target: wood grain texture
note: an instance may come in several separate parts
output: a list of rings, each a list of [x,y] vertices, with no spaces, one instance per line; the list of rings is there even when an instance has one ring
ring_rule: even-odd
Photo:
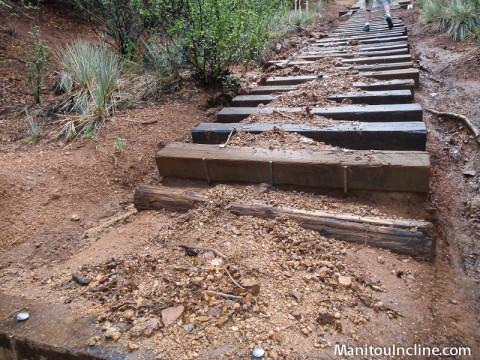
[[[252,216],[271,219],[286,217],[299,223],[302,227],[316,231],[324,236],[338,240],[370,245],[395,251],[399,253],[412,255],[421,258],[428,258],[432,250],[432,243],[429,236],[433,224],[422,221],[389,219],[370,217],[365,217],[344,213],[335,214],[322,211],[309,211],[280,207],[276,207],[259,203],[230,202],[225,208],[237,216]],[[177,211],[186,211],[209,201],[206,197],[196,194],[170,188],[146,186],[141,186],[135,190],[134,199],[134,204],[137,210],[158,210],[163,209]]]
[[[429,183],[430,161],[427,153],[412,151],[388,151],[296,150],[274,150],[246,147],[232,147],[220,148],[216,145],[173,143],[163,148],[155,157],[160,176],[183,178],[228,182],[270,183],[272,178],[275,185],[293,185],[323,188],[345,188],[345,176],[347,176],[347,189],[418,192],[423,193],[428,191]]]
[[[204,123],[197,126],[192,132],[192,139],[194,143],[207,144],[217,144],[224,143],[232,131],[242,131],[257,134],[276,128],[289,132],[293,132],[330,145],[359,150],[402,150],[425,151],[426,145],[426,128],[424,122],[394,122],[392,123],[364,123],[342,124],[325,127],[318,127],[290,124],[247,124],[233,123],[229,124],[217,123]]]

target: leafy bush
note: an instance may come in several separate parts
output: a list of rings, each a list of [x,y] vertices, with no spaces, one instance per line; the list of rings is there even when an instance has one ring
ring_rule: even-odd
[[[76,134],[79,127],[83,129],[94,126],[95,130],[102,126],[104,116],[112,113],[116,104],[116,94],[119,90],[121,74],[121,64],[119,56],[109,51],[104,44],[98,46],[89,44],[80,40],[59,50],[59,60],[66,73],[79,88],[78,92],[73,97],[74,100],[72,110],[78,111],[82,116],[70,119],[65,126],[62,132],[67,138]],[[100,119],[102,121],[98,123],[94,119]]]
[[[473,0],[423,0],[421,4],[422,8],[421,22],[429,25],[430,29],[434,32],[439,32],[446,31],[446,35],[454,41],[461,41],[468,37],[476,34],[480,25],[480,13],[478,10],[478,2]]]
[[[152,29],[158,24],[158,20],[155,16],[151,16],[150,5],[155,1],[127,0],[74,0],[77,6],[84,11],[87,20],[97,32],[103,33],[108,36],[108,42],[116,48],[123,55],[134,56],[137,48],[148,33]],[[159,3],[163,0],[157,0]]]
[[[313,25],[318,15],[318,13],[311,11],[291,11],[289,17],[292,24],[297,26],[300,27],[309,27]]]
[[[51,50],[40,37],[40,29],[35,25],[30,33],[33,39],[33,45],[27,45],[27,54],[26,65],[27,69],[26,80],[26,85],[34,97],[34,103],[36,104],[41,102],[41,93],[44,81],[45,75],[49,67],[49,57]]]
[[[271,36],[272,25],[271,19],[284,8],[279,0],[184,0],[176,3],[175,7],[181,3],[181,12],[172,12],[165,2],[161,12],[161,16],[168,14],[167,23],[173,25],[168,30],[169,34],[179,40],[178,45],[187,63],[193,67],[195,75],[207,84],[215,83],[220,78],[228,73],[233,64],[247,64],[258,59]]]
[[[144,61],[145,75],[142,80],[144,90],[143,95],[156,97],[162,93],[173,91],[179,83],[179,70],[182,63],[181,55],[179,50],[171,40],[170,38],[163,36],[151,37],[145,44],[146,50],[144,56]]]

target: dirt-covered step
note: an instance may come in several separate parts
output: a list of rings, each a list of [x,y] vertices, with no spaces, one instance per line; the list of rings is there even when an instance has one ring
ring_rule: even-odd
[[[360,44],[380,44],[392,42],[408,41],[408,36],[398,35],[397,36],[379,37],[366,38],[354,39],[344,39],[322,43],[316,43],[316,46],[322,46],[327,48],[331,46],[338,45],[347,45],[352,42]]]
[[[428,152],[404,151],[317,150],[274,150],[252,147],[229,147],[221,148],[217,145],[212,145],[181,143],[171,143],[157,153],[155,158],[160,175],[164,177],[185,178],[221,182],[269,183],[277,185],[291,185],[321,188],[335,188],[357,190],[373,190],[424,193],[428,191],[429,185],[430,162]]]
[[[323,116],[331,119],[338,120],[356,121],[365,122],[396,122],[423,121],[423,112],[420,104],[395,104],[391,105],[365,105],[367,106],[353,105],[342,106],[327,108],[312,108],[310,114]],[[224,123],[229,123],[238,122],[246,118],[255,113],[266,114],[271,114],[276,111],[288,113],[299,113],[306,109],[298,107],[286,108],[263,107],[265,108],[249,107],[225,107],[217,115],[217,122]]]
[[[360,26],[358,27],[352,27],[351,29],[337,30],[333,31],[329,36],[332,38],[339,37],[347,35],[349,36],[352,35],[361,35],[366,33]],[[391,32],[402,31],[406,36],[408,33],[408,27],[404,25],[402,26],[398,26],[391,29],[388,28],[384,29],[371,30],[367,33],[369,34],[382,34]]]
[[[392,70],[378,71],[364,72],[360,72],[360,75],[366,77],[381,80],[409,79],[414,80],[415,84],[415,87],[419,88],[419,70],[415,68],[408,68],[406,69]]]
[[[415,85],[415,81],[411,79],[406,79],[404,80],[391,80],[387,81],[365,82],[353,82],[353,86],[359,89],[367,91],[375,91],[398,90],[410,90],[414,94]]]
[[[319,47],[311,47],[302,53],[321,52],[325,53],[329,52],[347,53],[352,51],[352,47],[356,51],[360,52],[383,51],[410,48],[409,43],[401,41],[403,42],[395,42],[386,44],[375,44],[366,46],[352,45],[345,45],[329,47],[325,48]],[[282,63],[282,61],[277,61],[274,63]]]
[[[365,33],[362,35],[343,35],[343,37],[333,37],[325,38],[320,40],[316,40],[315,43],[317,46],[321,46],[325,44],[327,45],[333,43],[344,41],[359,40],[364,40],[384,38],[395,37],[406,36],[405,31],[395,31],[397,32],[381,33],[375,33],[371,34],[369,33]]]
[[[338,213],[317,210],[313,211],[274,206],[262,203],[237,202],[229,202],[228,207],[222,206],[232,213],[238,216],[251,216],[272,219],[281,217],[296,221],[305,228],[317,231],[324,236],[338,240],[370,245],[391,250],[403,254],[407,254],[420,258],[428,259],[431,254],[433,244],[430,235],[433,227],[431,223],[424,221],[361,216],[344,212]],[[202,205],[212,203],[211,199],[204,195],[178,189],[159,186],[148,186],[144,185],[137,188],[134,195],[134,204],[138,211],[149,210],[187,211]]]
[[[303,59],[309,61],[316,61],[324,58],[328,58],[332,57],[336,58],[353,59],[355,63],[372,63],[395,62],[399,62],[397,58],[401,55],[406,55],[410,56],[408,49],[397,49],[393,50],[383,51],[361,52],[339,53],[320,53],[316,55],[299,54],[298,58]],[[355,56],[363,56],[363,58],[355,58]],[[372,58],[374,59],[367,59]]]
[[[358,58],[342,58],[342,62],[346,64],[374,64],[391,63],[395,63],[412,61],[412,57],[409,53],[403,54],[392,55],[376,56],[368,56],[371,54],[379,54],[376,52],[372,52],[370,53],[360,53],[359,56],[365,56]]]
[[[413,68],[413,63],[411,62],[402,62],[400,63],[390,63],[384,64],[364,65],[354,66],[352,69],[361,72],[384,71],[389,70],[408,69]],[[336,69],[347,70],[352,68],[350,67],[339,67]]]
[[[269,86],[288,85],[296,85],[312,81],[321,79],[324,75],[308,75],[304,76],[297,76],[275,77],[271,77],[267,79],[265,85]]]
[[[413,93],[409,90],[393,90],[391,91],[368,91],[352,93],[340,94],[333,95],[328,97],[328,99],[340,102],[344,101],[346,99],[350,100],[354,104],[382,105],[387,104],[400,104],[411,103],[413,99]]]
[[[296,90],[297,89],[297,85],[276,85],[272,86],[260,86],[246,90],[250,93],[248,94],[256,95],[273,94],[278,93],[282,93]]]
[[[366,123],[340,124],[321,127],[291,124],[266,124],[256,123],[252,124],[228,123],[203,123],[197,126],[192,132],[192,139],[194,143],[205,144],[218,144],[225,143],[232,132],[241,131],[254,134],[258,134],[275,129],[295,133],[329,145],[358,150],[396,150],[425,151],[426,145],[426,128],[424,122],[394,122],[390,123]]]
[[[330,96],[329,99],[340,102],[345,99],[349,99],[355,104],[368,104],[372,105],[385,104],[395,104],[410,103],[413,98],[411,91],[407,90],[398,90],[392,91],[363,92],[342,94]],[[274,100],[278,99],[280,95],[239,95],[232,99],[232,106],[239,107],[254,107],[263,104],[267,104]]]

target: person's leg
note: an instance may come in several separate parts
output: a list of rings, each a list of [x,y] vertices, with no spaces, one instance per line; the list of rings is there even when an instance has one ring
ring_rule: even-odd
[[[366,0],[365,6],[366,4],[365,14],[365,18],[366,22],[364,27],[363,30],[365,31],[369,31],[370,29],[369,23],[370,23],[371,16],[371,12],[373,5],[373,0]]]
[[[390,0],[382,0],[383,4],[384,11],[386,16],[386,19],[389,29],[392,29],[393,27],[393,21],[391,17],[391,13]]]

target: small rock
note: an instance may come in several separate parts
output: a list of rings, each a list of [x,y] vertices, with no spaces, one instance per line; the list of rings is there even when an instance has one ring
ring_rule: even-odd
[[[471,177],[473,177],[477,175],[477,172],[474,170],[464,170],[463,173],[463,175]]]
[[[71,278],[79,284],[83,286],[85,286],[89,284],[91,282],[83,276],[77,273],[73,273]]]
[[[71,221],[80,221],[81,218],[80,217],[78,214],[72,214],[71,219]]]
[[[29,313],[25,312],[20,312],[22,313],[17,314],[17,321],[24,321],[28,319],[29,317]]]
[[[194,325],[189,323],[189,324],[184,325],[184,329],[189,332],[193,331],[194,327]]]
[[[203,257],[208,260],[212,260],[215,259],[215,254],[213,252],[209,251],[208,251],[203,254]]]
[[[378,263],[383,264],[385,263],[385,259],[381,256],[377,256],[379,257],[377,259]]]
[[[298,302],[299,301],[303,298],[303,294],[300,292],[296,291],[292,291],[291,293],[290,291],[291,296],[295,298]]]
[[[330,313],[327,311],[324,311],[320,312],[317,318],[317,321],[322,325],[331,324],[335,322],[335,316]]]
[[[89,338],[86,343],[87,346],[93,346],[97,344],[97,343],[100,339],[100,337],[98,336],[94,336],[90,338]]]
[[[180,316],[181,316],[185,309],[184,306],[180,305],[181,306],[172,307],[162,310],[161,314],[162,316],[162,321],[165,327],[167,327],[175,323]]]
[[[223,305],[218,305],[210,309],[207,313],[208,316],[212,317],[216,317],[216,318],[220,317],[223,311]]]
[[[345,288],[349,288],[352,284],[352,281],[350,277],[346,276],[339,276],[338,281],[341,286]]]
[[[435,52],[431,50],[427,50],[426,53],[426,57],[430,59],[434,58],[436,55],[436,53]]]
[[[138,345],[131,342],[128,342],[127,347],[127,348],[129,351],[133,351],[140,348],[139,347]]]
[[[128,309],[124,312],[123,317],[128,320],[132,320],[133,319],[135,315],[135,311],[132,309]]]
[[[371,307],[372,303],[372,298],[369,296],[365,294],[361,294],[360,293],[359,298],[367,307]]]
[[[153,332],[159,328],[159,320],[155,318],[150,318],[141,324],[142,328],[142,334],[146,336],[150,336]]]
[[[108,340],[117,341],[120,337],[120,332],[114,327],[110,327],[105,333],[105,338]]]
[[[265,354],[265,350],[262,348],[255,348],[252,353],[253,357],[256,358],[262,358]]]

